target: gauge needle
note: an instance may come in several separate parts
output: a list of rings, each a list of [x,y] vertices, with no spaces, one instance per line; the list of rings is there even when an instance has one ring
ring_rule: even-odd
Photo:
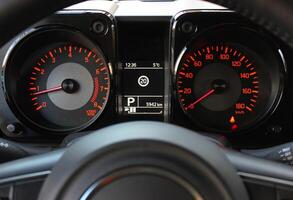
[[[210,96],[211,95],[215,92],[215,89],[211,89],[198,99],[187,107],[187,108],[192,109],[193,109],[195,105],[199,103],[203,100]]]
[[[33,95],[39,95],[52,92],[62,90],[62,86],[59,86],[55,87],[48,89],[37,92],[32,94]]]

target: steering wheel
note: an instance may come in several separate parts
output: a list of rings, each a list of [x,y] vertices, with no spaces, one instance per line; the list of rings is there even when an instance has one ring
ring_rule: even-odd
[[[242,200],[249,200],[246,189],[239,175],[257,179],[266,180],[272,179],[285,183],[293,183],[293,172],[290,167],[264,160],[251,157],[219,147],[202,136],[183,128],[167,124],[155,122],[132,122],[111,126],[94,132],[76,141],[67,148],[56,150],[45,154],[29,157],[0,165],[0,184],[31,180],[42,177],[47,177],[39,196],[39,200],[73,200],[78,199],[87,200],[94,199],[105,200],[118,198],[124,200],[140,199],[144,200],[155,199],[208,200],[212,199],[223,200],[237,199]],[[290,0],[277,1],[273,0],[209,0],[237,11],[244,16],[259,24],[273,33],[293,48],[293,6]],[[2,45],[26,27],[49,14],[82,0],[2,0],[0,6],[0,45]]]

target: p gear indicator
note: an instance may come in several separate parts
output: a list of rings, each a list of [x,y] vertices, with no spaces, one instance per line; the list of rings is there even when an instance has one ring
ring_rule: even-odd
[[[130,115],[141,114],[145,114],[147,115],[151,114],[155,115],[159,115],[163,114],[163,96],[159,95],[148,96],[146,95],[135,96],[129,95],[125,95],[124,98],[124,102],[126,102],[126,104],[124,107],[124,112],[125,112]]]

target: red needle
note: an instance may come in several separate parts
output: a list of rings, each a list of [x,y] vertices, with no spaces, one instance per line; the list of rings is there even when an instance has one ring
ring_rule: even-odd
[[[193,107],[200,102],[214,93],[215,91],[216,90],[212,89],[210,90],[201,97],[194,102],[195,103],[190,104],[187,108],[191,109],[195,108]]]
[[[62,86],[59,86],[55,87],[41,91],[31,94],[33,95],[38,95],[52,92],[60,90],[62,90]]]

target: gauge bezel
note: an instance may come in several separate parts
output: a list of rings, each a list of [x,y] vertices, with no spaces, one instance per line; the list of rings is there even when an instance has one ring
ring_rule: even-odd
[[[287,66],[282,51],[274,41],[267,35],[260,31],[259,32],[254,28],[241,24],[227,23],[210,27],[204,30],[194,34],[188,41],[179,54],[174,64],[173,60],[173,92],[175,99],[175,103],[178,104],[181,110],[196,127],[204,131],[207,131],[215,133],[228,134],[244,134],[254,129],[258,126],[266,122],[269,118],[274,113],[278,106],[282,98],[284,89]],[[179,101],[179,97],[177,91],[177,74],[180,63],[188,48],[194,46],[195,40],[210,34],[214,30],[226,30],[233,31],[237,34],[245,32],[249,32],[255,35],[256,38],[260,38],[262,43],[267,45],[271,47],[271,52],[273,53],[278,64],[277,68],[280,76],[278,82],[279,82],[279,86],[275,95],[269,95],[274,98],[268,107],[265,113],[264,113],[250,126],[235,132],[218,130],[211,127],[208,127],[200,123],[191,117],[186,112]],[[255,52],[255,49],[250,47],[252,46],[249,43],[248,48]],[[240,45],[247,47],[243,42]],[[262,60],[264,55],[261,55]]]
[[[8,51],[5,56],[3,64],[2,77],[1,79],[6,100],[7,104],[18,119],[21,122],[33,130],[43,133],[50,134],[67,134],[80,131],[90,126],[99,119],[107,108],[111,97],[113,92],[113,72],[112,65],[109,61],[107,57],[97,43],[88,37],[80,31],[74,28],[68,26],[62,25],[52,25],[50,26],[41,26],[37,28],[30,29],[18,38],[15,41],[10,47]],[[16,58],[23,58],[20,60],[24,60],[24,53],[22,47],[29,44],[33,44],[32,51],[35,51],[39,49],[39,44],[34,44],[33,42],[37,37],[44,39],[44,47],[58,42],[78,44],[83,46],[94,51],[100,52],[101,56],[104,58],[106,66],[108,70],[109,76],[109,90],[107,93],[106,101],[101,110],[91,119],[87,122],[77,127],[63,129],[61,128],[48,128],[38,124],[24,114],[13,97],[13,92],[15,93],[12,88],[8,88],[9,83],[7,81],[8,77],[7,72],[10,67],[14,68],[16,67],[12,65],[15,63]],[[55,34],[56,37],[50,40],[45,37],[48,33]]]

